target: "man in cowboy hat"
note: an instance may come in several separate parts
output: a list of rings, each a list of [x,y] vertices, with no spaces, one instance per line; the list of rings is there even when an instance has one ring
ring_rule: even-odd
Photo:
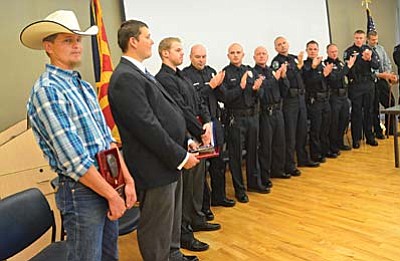
[[[125,202],[111,186],[103,179],[98,171],[95,156],[98,152],[116,146],[98,104],[94,90],[88,82],[82,80],[79,73],[73,70],[81,61],[82,49],[81,37],[87,35],[95,35],[98,31],[97,26],[93,26],[82,32],[75,15],[72,11],[59,10],[49,15],[43,20],[35,22],[25,27],[20,34],[21,42],[30,49],[45,50],[50,59],[50,63],[34,85],[27,105],[27,109],[32,128],[39,145],[53,170],[59,175],[60,184],[56,196],[57,205],[62,212],[64,225],[67,235],[67,260],[118,260],[117,240],[118,236],[118,224],[117,219],[123,215],[126,209],[132,207],[136,200],[136,196],[133,180],[121,156],[122,173],[126,184],[125,192],[127,197]]]

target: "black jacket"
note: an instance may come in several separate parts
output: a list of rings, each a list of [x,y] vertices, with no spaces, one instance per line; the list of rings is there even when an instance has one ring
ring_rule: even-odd
[[[200,117],[203,123],[210,122],[211,118],[207,107],[201,100],[197,93],[194,89],[190,81],[184,77],[179,69],[176,71],[164,64],[162,64],[161,70],[157,73],[156,78],[165,88],[167,91],[180,107],[184,114],[188,131],[192,135],[199,141],[201,141],[201,135],[203,134],[203,130],[202,125],[196,117]]]
[[[185,158],[187,152],[185,148],[186,128],[185,121],[181,110],[172,98],[159,83],[155,82],[128,60],[122,58],[112,75],[108,91],[108,96],[112,114],[120,133],[123,145],[123,155],[130,172],[134,178],[136,187],[139,191],[145,189],[164,186],[178,180],[180,172],[177,168]]]

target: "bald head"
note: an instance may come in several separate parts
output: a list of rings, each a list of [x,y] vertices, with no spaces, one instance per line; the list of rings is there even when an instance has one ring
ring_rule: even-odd
[[[191,63],[194,68],[198,70],[203,70],[205,66],[207,61],[206,58],[207,58],[206,49],[203,45],[197,44],[195,45],[193,45],[191,49],[190,56]]]
[[[274,41],[275,50],[280,54],[283,55],[287,56],[289,49],[289,44],[285,38],[281,36],[278,36]]]
[[[240,66],[242,63],[242,62],[244,55],[243,49],[241,45],[237,43],[232,43],[228,48],[228,58],[230,61],[230,63],[236,66]]]
[[[259,47],[255,48],[253,58],[255,62],[258,66],[265,67],[268,60],[268,53],[267,49],[263,46],[257,46]]]

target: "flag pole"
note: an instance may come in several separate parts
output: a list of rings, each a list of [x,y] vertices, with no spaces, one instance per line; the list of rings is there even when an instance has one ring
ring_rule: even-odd
[[[366,9],[369,9],[369,4],[373,3],[372,2],[372,0],[362,0],[362,6],[364,6],[365,4]]]

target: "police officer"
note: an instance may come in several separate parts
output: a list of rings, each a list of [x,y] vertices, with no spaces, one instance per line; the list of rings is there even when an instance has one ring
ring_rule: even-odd
[[[303,77],[305,85],[306,93],[307,110],[310,121],[310,153],[313,160],[322,163],[326,161],[325,157],[336,158],[337,154],[329,151],[329,129],[331,117],[331,111],[329,101],[329,93],[325,78],[329,75],[332,70],[333,64],[324,65],[322,62],[322,56],[319,56],[319,46],[317,42],[311,39],[306,45],[307,58],[304,62],[303,71]]]
[[[220,152],[222,152],[222,148],[224,141],[223,127],[220,121],[221,113],[221,109],[218,104],[218,100],[222,98],[218,96],[219,92],[215,88],[222,83],[225,75],[223,71],[217,74],[215,70],[206,64],[207,58],[206,48],[203,45],[197,44],[192,46],[190,54],[191,65],[182,70],[183,75],[191,81],[200,98],[205,102],[210,112],[213,125],[215,146],[218,147]],[[212,213],[210,209],[210,199],[213,206],[233,207],[236,204],[234,200],[226,198],[225,185],[225,165],[222,153],[220,153],[219,157],[209,159],[209,170],[211,181],[211,200],[210,197],[210,193],[206,180],[203,201],[203,211],[210,221]]]
[[[257,151],[259,122],[258,117],[258,96],[259,89],[262,83],[262,78],[256,79],[256,75],[251,67],[242,64],[244,54],[242,46],[237,43],[232,43],[228,49],[228,57],[231,63],[224,68],[225,76],[223,83],[219,88],[223,95],[228,118],[227,130],[228,134],[227,141],[229,156],[229,164],[232,176],[235,192],[235,196],[239,202],[246,203],[249,201],[243,181],[241,165],[242,165],[242,151],[246,147],[246,164],[247,190],[262,193],[269,193],[269,189],[262,185],[258,165]]]
[[[279,69],[275,72],[266,65],[268,60],[268,53],[265,47],[259,46],[254,51],[254,57],[255,65],[254,69],[260,77],[264,78],[260,92],[260,103],[261,107],[260,120],[260,131],[259,135],[260,139],[259,158],[262,183],[268,187],[272,187],[272,184],[270,180],[270,175],[275,176],[280,176],[284,175],[285,153],[285,145],[284,122],[282,107],[282,93],[286,93],[289,87],[289,83],[286,77],[286,72],[287,66],[284,62]]]
[[[354,34],[354,44],[346,49],[344,53],[344,60],[348,61],[352,55],[357,57],[355,62],[348,74],[349,80],[349,97],[352,103],[351,118],[351,129],[353,144],[353,148],[358,149],[360,146],[360,141],[362,137],[362,130],[364,130],[367,145],[378,146],[378,142],[376,141],[372,132],[372,115],[375,84],[375,77],[372,71],[379,68],[379,63],[377,55],[373,52],[369,46],[365,45],[365,32],[361,30],[357,30]]]
[[[351,150],[350,146],[344,144],[343,139],[344,134],[349,122],[349,110],[350,106],[348,98],[348,88],[346,80],[346,76],[355,61],[356,57],[352,55],[347,63],[340,61],[338,57],[338,47],[334,44],[329,44],[327,47],[327,52],[328,58],[324,60],[324,64],[327,65],[332,64],[332,72],[326,77],[328,88],[330,92],[331,119],[330,130],[330,151],[337,154],[342,150]]]
[[[275,50],[279,53],[272,61],[272,69],[276,72],[285,62],[287,65],[287,79],[288,77],[290,87],[287,92],[283,94],[283,110],[285,125],[285,142],[286,146],[285,163],[285,174],[281,176],[277,176],[277,178],[288,178],[301,175],[301,171],[297,169],[294,156],[296,150],[298,166],[305,167],[315,167],[319,166],[319,163],[310,160],[306,147],[307,137],[307,114],[305,100],[304,96],[305,92],[304,85],[301,74],[301,70],[303,66],[303,52],[300,52],[299,56],[289,54],[289,44],[285,38],[280,36],[274,40]]]

